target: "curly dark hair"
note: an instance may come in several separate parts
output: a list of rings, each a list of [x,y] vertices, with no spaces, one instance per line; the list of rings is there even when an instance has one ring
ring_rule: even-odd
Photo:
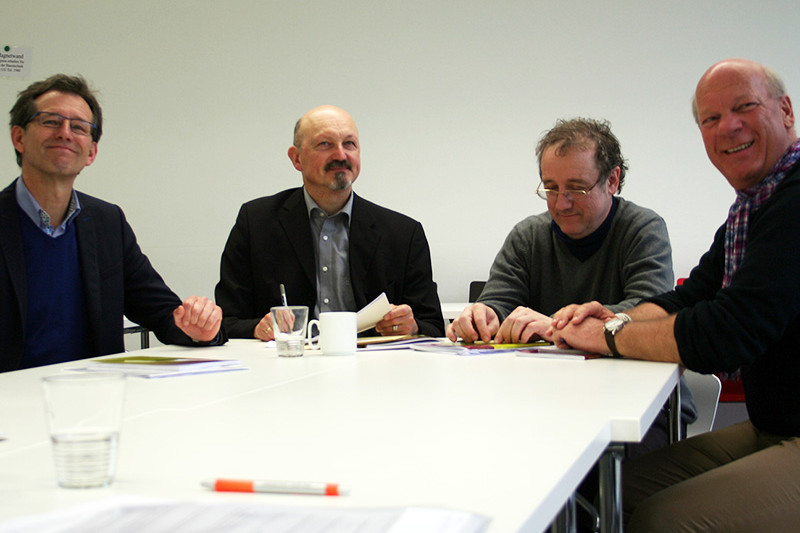
[[[586,150],[594,148],[595,154],[595,159],[601,175],[607,177],[616,167],[620,168],[618,192],[622,189],[628,165],[622,155],[619,141],[611,131],[610,123],[605,120],[597,120],[585,118],[576,118],[568,120],[559,119],[553,128],[546,132],[537,145],[536,152],[541,177],[541,162],[544,151],[551,146],[557,146],[555,154],[562,156],[572,150]]]

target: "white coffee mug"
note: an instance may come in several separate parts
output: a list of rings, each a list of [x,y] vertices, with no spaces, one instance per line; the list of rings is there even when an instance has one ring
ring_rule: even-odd
[[[319,320],[315,319],[308,322],[308,341],[312,348],[320,349],[324,355],[347,355],[354,354],[356,350],[357,324],[355,312],[322,312],[319,316]],[[312,328],[315,324],[319,331],[319,336],[312,337]],[[318,340],[318,346],[314,342]]]

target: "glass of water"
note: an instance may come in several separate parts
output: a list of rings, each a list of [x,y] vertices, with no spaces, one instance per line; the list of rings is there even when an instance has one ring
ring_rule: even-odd
[[[283,357],[295,357],[303,355],[305,345],[306,327],[308,319],[308,307],[304,306],[279,306],[271,308],[272,327],[277,347],[277,355]]]
[[[121,427],[125,385],[125,374],[112,372],[97,372],[56,375],[43,377],[44,393],[50,433],[53,446],[57,481],[59,486],[67,488],[87,488],[107,486],[112,482],[115,475],[118,440]]]

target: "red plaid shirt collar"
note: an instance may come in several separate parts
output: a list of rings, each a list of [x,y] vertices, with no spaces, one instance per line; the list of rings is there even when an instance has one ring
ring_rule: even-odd
[[[800,159],[800,140],[796,140],[783,155],[768,176],[754,187],[737,191],[737,197],[730,209],[726,224],[725,247],[725,262],[722,287],[729,286],[736,271],[741,264],[745,255],[750,216],[757,211],[762,204],[771,197],[777,187],[794,167]]]

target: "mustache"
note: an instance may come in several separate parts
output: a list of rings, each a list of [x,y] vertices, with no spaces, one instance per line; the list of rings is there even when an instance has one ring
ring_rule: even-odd
[[[347,161],[332,161],[326,165],[325,168],[326,171],[337,169],[343,169],[352,170],[351,164]]]

